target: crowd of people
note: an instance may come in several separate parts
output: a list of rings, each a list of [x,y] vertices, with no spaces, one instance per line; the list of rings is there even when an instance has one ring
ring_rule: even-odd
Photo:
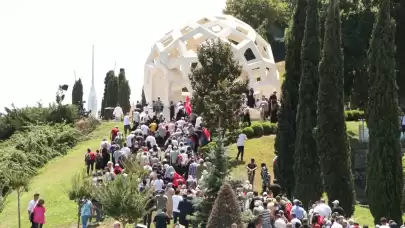
[[[199,153],[198,148],[207,144],[211,140],[209,131],[204,126],[202,117],[194,114],[187,115],[184,103],[180,102],[175,105],[175,112],[170,114],[171,120],[166,120],[161,114],[161,101],[152,109],[146,109],[134,108],[132,113],[123,116],[124,127],[122,132],[118,125],[111,130],[109,138],[105,137],[95,152],[89,148],[84,158],[88,176],[92,175],[92,184],[97,185],[107,181],[113,181],[119,175],[126,175],[124,171],[125,160],[135,158],[139,165],[149,172],[147,177],[142,180],[139,186],[139,192],[152,187],[153,194],[146,208],[147,213],[142,220],[144,227],[150,228],[152,223],[158,228],[175,227],[198,227],[189,218],[195,211],[192,201],[197,198],[204,198],[204,182],[207,175],[213,167],[209,158]],[[299,199],[290,200],[286,198],[277,180],[271,180],[270,171],[265,163],[261,163],[259,167],[253,157],[246,166],[247,177],[245,182],[234,188],[241,212],[249,212],[252,216],[252,220],[246,227],[251,228],[322,228],[360,228],[359,224],[347,216],[336,199],[333,203],[332,209],[322,198],[310,208],[304,208]],[[93,199],[84,199],[81,208],[81,219],[83,228],[95,217],[96,222],[100,222],[103,218],[102,205]],[[27,207],[32,227],[41,227],[45,222],[45,211],[44,202],[37,193]],[[236,144],[238,151],[237,159],[243,160],[245,140],[250,140],[241,132],[237,139]],[[388,221],[382,217],[379,228],[393,227],[400,227],[393,221]],[[260,170],[261,189],[254,189],[255,176]],[[113,228],[120,228],[119,222],[115,222]],[[363,228],[369,227],[363,223]]]

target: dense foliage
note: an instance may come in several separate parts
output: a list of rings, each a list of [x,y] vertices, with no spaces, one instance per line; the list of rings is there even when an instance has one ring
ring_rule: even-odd
[[[318,131],[317,138],[318,152],[320,156],[325,192],[327,193],[329,201],[339,200],[341,205],[345,212],[345,216],[351,216],[354,211],[354,196],[353,177],[351,171],[351,164],[349,146],[346,130],[346,125],[344,117],[343,76],[343,58],[341,49],[340,12],[338,0],[331,0],[328,6],[325,24],[324,44],[322,56],[319,68],[319,78],[320,76],[318,95]]]
[[[405,97],[405,41],[404,43],[405,37],[405,0],[397,0],[392,2],[396,4],[395,5],[394,17],[396,21],[396,30],[395,34],[396,48],[396,78],[397,84],[399,88],[399,93],[401,104],[405,104],[405,100],[403,100]]]
[[[242,227],[241,214],[240,208],[235,194],[230,184],[226,183],[220,188],[217,197],[214,204],[207,224],[207,228],[228,228],[233,226],[231,225],[236,223],[237,227]]]
[[[281,106],[278,115],[279,130],[277,135],[275,148],[278,156],[278,161],[280,165],[281,176],[276,178],[281,181],[282,186],[286,192],[288,197],[291,197],[294,186],[294,174],[293,170],[294,158],[294,146],[296,130],[296,117],[298,102],[298,90],[301,74],[301,48],[305,27],[307,0],[298,0],[287,37],[287,41],[286,50],[287,48],[284,82],[282,86],[282,92],[280,100]]]
[[[125,71],[122,67],[118,76],[118,103],[122,108],[124,113],[125,113],[129,112],[131,108],[130,99],[131,90],[129,84],[128,80],[127,80],[125,75]]]
[[[223,133],[228,132],[233,132],[239,128],[239,121],[238,116],[241,105],[241,95],[248,90],[249,79],[245,78],[240,78],[242,71],[241,67],[234,57],[230,44],[225,43],[219,40],[209,40],[201,46],[198,52],[198,56],[199,66],[193,68],[189,77],[191,86],[193,90],[191,101],[194,113],[198,113],[203,117],[204,125],[209,129],[216,129],[219,125],[224,129]]]
[[[366,191],[368,198],[371,212],[377,223],[381,217],[386,217],[402,224],[402,218],[401,205],[402,199],[403,177],[399,136],[398,111],[398,100],[395,70],[395,53],[394,32],[395,26],[391,19],[390,10],[390,0],[383,0],[379,2],[379,11],[373,31],[368,53],[369,59],[369,97],[367,113],[367,123],[369,130],[370,137],[369,144],[369,150],[367,156],[367,187]]]
[[[104,90],[101,107],[101,117],[102,115],[105,119],[107,117],[105,108],[110,107],[115,107],[118,103],[118,81],[116,76],[115,75],[114,71],[110,70],[111,71],[108,71],[104,80]]]
[[[284,39],[282,39],[284,35],[284,30],[287,26],[291,13],[290,7],[286,1],[268,0],[227,0],[223,13],[231,15],[239,19],[253,27],[260,35],[270,43],[275,60],[280,61],[284,60],[285,54]]]
[[[201,228],[205,228],[215,201],[217,197],[218,192],[230,172],[227,158],[225,154],[226,150],[222,138],[221,138],[216,141],[216,146],[211,146],[212,150],[209,157],[212,163],[212,167],[208,175],[203,184],[202,189],[204,190],[204,194],[205,198],[201,201],[194,201],[194,206],[196,207],[195,222],[201,224]]]
[[[127,80],[125,75],[125,71],[122,67],[118,76],[119,77],[115,76],[115,72],[111,70],[107,72],[106,76],[104,80],[104,90],[101,107],[101,116],[105,119],[109,119],[109,112],[104,108],[111,107],[115,107],[119,104],[122,108],[124,114],[130,111],[131,107],[130,101],[130,97],[131,91],[128,80]]]
[[[38,105],[30,107],[18,108],[13,105],[9,108],[5,107],[5,113],[0,116],[0,140],[5,140],[9,138],[16,132],[22,130],[31,124],[44,124],[65,123],[71,125],[77,120],[78,116],[78,110],[76,106],[72,105],[62,105],[52,104],[45,108],[42,104],[38,103]]]
[[[83,85],[81,80],[79,77],[79,79],[75,81],[72,91],[72,104],[76,105],[76,106],[80,107],[82,106],[83,98]]]
[[[295,160],[294,167],[295,181],[294,196],[302,201],[305,208],[309,208],[310,204],[318,200],[321,196],[323,192],[320,170],[320,166],[318,153],[316,149],[316,140],[314,136],[313,131],[316,126],[317,104],[317,96],[319,79],[318,68],[320,57],[320,44],[318,0],[308,0],[308,5],[306,13],[306,17],[304,37],[302,42],[301,59],[302,71],[299,89],[299,101],[297,111],[297,128],[295,146]]]

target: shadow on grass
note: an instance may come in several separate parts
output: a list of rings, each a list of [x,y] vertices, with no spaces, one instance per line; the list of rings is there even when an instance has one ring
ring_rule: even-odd
[[[230,168],[234,168],[242,164],[246,164],[246,161],[235,160],[234,158],[231,158],[229,162],[229,164]]]

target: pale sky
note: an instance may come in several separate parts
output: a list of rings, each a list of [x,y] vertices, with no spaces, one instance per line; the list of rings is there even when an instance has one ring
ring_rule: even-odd
[[[46,104],[55,100],[55,94],[59,84],[69,84],[66,101],[71,103],[71,91],[74,81],[74,71],[82,79],[84,86],[84,100],[88,99],[91,82],[91,48],[95,44],[95,76],[97,96],[100,103],[102,97],[104,86],[103,80],[108,70],[112,70],[116,61],[116,74],[120,68],[124,68],[132,90],[131,102],[139,100],[143,81],[144,64],[154,42],[158,40],[174,28],[180,27],[190,20],[196,20],[201,17],[220,14],[225,5],[225,0],[0,0],[0,110],[13,103],[18,107],[36,104],[39,100]]]

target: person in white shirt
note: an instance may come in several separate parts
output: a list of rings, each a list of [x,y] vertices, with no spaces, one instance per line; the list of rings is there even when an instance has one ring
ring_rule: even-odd
[[[181,128],[183,128],[184,124],[186,123],[183,116],[182,118],[181,118],[181,119],[176,122],[178,127]]]
[[[135,131],[133,131],[127,136],[126,140],[126,144],[130,149],[132,146],[132,141],[135,136]]]
[[[295,212],[292,212],[291,215],[292,218],[290,222],[291,222],[293,228],[295,228],[297,223],[300,224],[301,224],[301,222],[296,216]]]
[[[134,127],[132,128],[136,129],[139,125],[140,121],[140,114],[136,109],[133,113],[132,118]]]
[[[130,130],[131,129],[130,122],[130,118],[128,112],[124,117],[123,121],[124,127],[124,136],[127,136],[127,134]]]
[[[152,146],[157,145],[155,137],[152,135],[150,135],[146,137],[145,142],[146,143],[148,143],[149,142],[151,147],[154,147]]]
[[[31,217],[31,214],[37,203],[39,198],[39,194],[37,192],[36,194],[35,192],[34,197],[30,202],[29,200],[28,207],[28,217],[29,219],[32,223],[33,224]]]
[[[326,201],[322,199],[318,205],[314,208],[313,213],[318,213],[320,216],[328,218],[331,214],[332,211],[330,207],[324,202]]]
[[[146,124],[142,124],[141,127],[142,133],[145,139],[146,139],[147,135],[148,137],[149,132],[149,128]]]
[[[183,201],[183,197],[180,194],[180,190],[176,190],[175,193],[176,194],[172,196],[173,206],[173,214],[174,224],[176,224],[179,218],[180,214],[180,210],[178,208],[179,203],[182,201]]]
[[[117,108],[116,106],[113,112],[113,116],[114,115],[116,121],[122,120],[121,119],[121,118],[123,115],[123,111],[121,107],[120,107],[118,103]]]
[[[103,150],[101,149],[106,148],[108,151],[110,149],[110,145],[107,140],[106,138],[103,138],[102,142],[100,144],[100,150]]]
[[[155,191],[161,191],[163,189],[164,181],[162,180],[160,175],[157,175],[157,179],[154,181]]]
[[[281,212],[277,213],[275,222],[274,223],[274,227],[277,228],[286,228],[286,224],[287,225],[282,216],[280,213]]]
[[[195,128],[196,126],[196,128],[201,126],[202,121],[202,117],[200,116],[199,115],[196,119]]]
[[[238,151],[237,155],[236,160],[238,160],[240,154],[241,158],[241,161],[243,161],[244,151],[244,144],[247,139],[247,137],[244,133],[240,133],[237,140],[237,147]]]
[[[342,224],[343,222],[344,217],[343,216],[339,216],[336,221],[332,224],[331,228],[343,228]]]
[[[123,157],[124,155],[125,159],[129,159],[131,155],[132,154],[130,149],[129,148],[125,142],[122,149],[121,148],[122,154]]]

